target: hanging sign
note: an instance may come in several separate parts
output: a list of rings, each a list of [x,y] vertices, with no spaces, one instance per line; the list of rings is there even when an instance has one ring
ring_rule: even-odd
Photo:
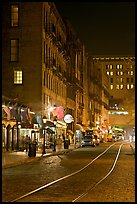
[[[70,123],[74,121],[73,117],[71,116],[73,115],[67,114],[64,116],[64,120],[66,123]]]

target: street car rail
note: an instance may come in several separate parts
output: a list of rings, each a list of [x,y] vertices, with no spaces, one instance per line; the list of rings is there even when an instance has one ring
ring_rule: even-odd
[[[110,148],[119,143],[120,142],[114,143],[107,148],[100,154],[92,160],[86,165],[82,168],[72,173],[58,179],[53,181],[38,188],[30,192],[11,201],[8,202],[15,202],[23,199],[33,194],[37,193],[37,192],[47,188],[50,186],[55,184],[56,183],[66,179],[67,178],[75,175],[79,173],[85,169],[94,162],[107,152]],[[115,158],[112,166],[109,172],[94,185],[91,186],[93,187],[90,187],[84,192],[80,195],[71,201],[71,202],[75,202],[75,201],[79,200],[87,194],[89,194],[87,193],[98,185],[110,175],[114,169],[116,165],[121,149],[124,143],[123,143],[121,144],[120,145],[118,151]]]

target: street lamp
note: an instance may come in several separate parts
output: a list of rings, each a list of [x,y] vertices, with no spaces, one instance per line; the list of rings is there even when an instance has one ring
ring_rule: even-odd
[[[56,143],[55,139],[56,129],[57,119],[55,117],[54,122],[55,127],[54,140],[54,146],[53,151],[56,151]]]
[[[45,124],[47,119],[44,115],[43,119],[44,127],[44,135],[43,148],[42,154],[46,154],[45,147],[45,135],[46,137],[45,132]]]

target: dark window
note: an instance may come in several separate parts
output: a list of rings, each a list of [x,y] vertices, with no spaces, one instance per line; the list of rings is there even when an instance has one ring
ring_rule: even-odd
[[[18,54],[19,50],[19,40],[17,39],[12,39],[10,42],[10,61],[13,62],[17,62],[18,61],[19,53]]]

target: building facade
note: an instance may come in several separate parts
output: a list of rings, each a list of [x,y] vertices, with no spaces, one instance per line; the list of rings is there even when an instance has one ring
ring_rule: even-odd
[[[102,126],[108,124],[109,122],[108,112],[109,108],[109,104],[110,96],[108,82],[109,81],[108,77],[104,72],[104,70],[102,65],[100,62],[96,63],[92,55],[91,54],[87,54],[87,68],[88,72],[87,73],[88,85],[88,89],[89,107],[90,121],[93,122],[93,125],[102,128]]]
[[[108,80],[109,90],[110,95],[111,93],[111,97],[109,101],[109,110],[108,112],[109,116],[109,120],[111,124],[127,129],[132,127],[133,128],[135,124],[135,57],[133,56],[99,56],[93,58],[95,64],[102,66],[102,69],[104,73],[104,76],[107,76]]]
[[[83,46],[70,24],[67,20],[63,20],[57,10],[53,2],[12,2],[3,4],[2,9],[2,74],[2,95],[8,97],[12,100],[16,99],[30,108],[35,114],[31,119],[33,120],[34,116],[41,115],[41,121],[43,117],[53,122],[56,121],[56,126],[58,131],[58,135],[65,134],[67,130],[73,135],[76,123],[82,123],[83,107],[83,59],[84,57]],[[65,114],[71,114],[74,119],[73,123],[67,125],[63,119]]]

